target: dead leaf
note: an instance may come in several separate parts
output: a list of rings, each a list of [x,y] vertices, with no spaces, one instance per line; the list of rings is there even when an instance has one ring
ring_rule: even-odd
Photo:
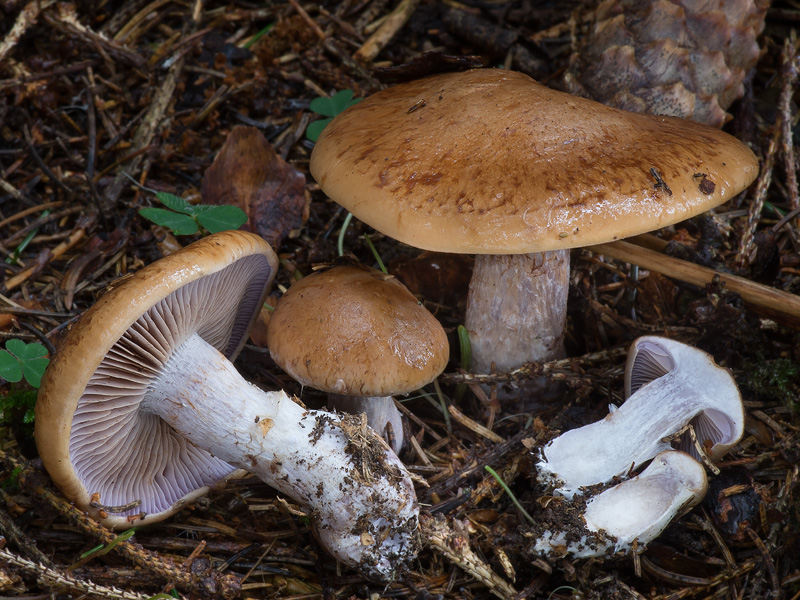
[[[274,247],[278,247],[290,230],[299,227],[307,219],[309,203],[305,192],[305,175],[279,157],[269,143],[255,127],[236,127],[231,132],[215,159],[204,175],[201,192],[203,203],[215,205],[236,205],[248,214],[248,222],[241,228],[259,234]]]

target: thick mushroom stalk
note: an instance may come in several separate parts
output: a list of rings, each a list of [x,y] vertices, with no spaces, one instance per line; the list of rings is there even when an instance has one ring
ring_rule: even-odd
[[[470,284],[465,323],[470,336],[473,371],[488,373],[493,363],[497,371],[511,370],[526,362],[555,360],[564,357],[563,339],[566,315],[569,268],[569,250],[558,250],[539,253],[511,255],[477,255]]]
[[[713,358],[705,352],[682,343],[656,336],[639,337],[631,346],[626,371],[626,389],[633,392],[623,404],[600,421],[566,432],[545,446],[538,472],[561,482],[559,492],[569,497],[579,488],[609,481],[648,461],[660,452],[672,448],[673,443],[696,458],[717,460],[736,444],[743,434],[744,416],[740,393],[730,373],[714,363]]]
[[[341,420],[327,412],[304,410],[282,391],[266,392],[244,380],[229,360],[195,333],[176,349],[152,384],[143,402],[143,410],[154,413],[183,435],[189,443],[228,463],[248,470],[276,489],[298,501],[309,513],[315,534],[325,549],[347,566],[356,567],[369,578],[384,580],[390,578],[397,566],[416,553],[415,536],[418,512],[413,485],[405,468],[379,436],[368,426],[359,427],[357,417]]]
[[[640,548],[656,538],[677,517],[685,513],[703,499],[707,490],[707,480],[704,467],[692,457],[680,451],[669,450],[658,454],[641,474],[604,491],[588,500],[582,515],[584,532],[578,535],[561,530],[547,529],[535,542],[533,549],[536,553],[560,556],[567,552],[578,558],[604,555],[608,553],[627,552],[636,544]],[[566,512],[580,510],[573,502],[567,501],[561,509]]]

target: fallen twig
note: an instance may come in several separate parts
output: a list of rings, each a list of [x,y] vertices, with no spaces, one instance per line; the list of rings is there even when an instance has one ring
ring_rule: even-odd
[[[491,593],[503,600],[512,600],[519,594],[510,584],[496,574],[489,565],[474,553],[470,547],[467,533],[454,532],[444,519],[420,516],[420,526],[426,542],[456,565],[488,588]]]
[[[65,587],[88,595],[119,600],[146,600],[152,596],[129,591],[124,591],[117,588],[104,586],[85,580],[75,578],[53,567],[32,561],[15,554],[5,549],[0,549],[0,561],[23,570],[34,576],[48,588],[55,589]]]
[[[53,4],[56,0],[49,0],[45,2],[41,2],[38,0],[34,0],[27,3],[25,7],[21,10],[11,30],[7,32],[0,42],[0,62],[3,62],[5,58],[30,27],[35,24],[41,11]]]
[[[800,297],[783,291],[754,282],[742,277],[718,272],[709,268],[665,255],[637,244],[643,243],[641,237],[631,241],[619,241],[587,247],[587,249],[615,259],[634,264],[646,269],[698,286],[705,286],[717,278],[731,291],[740,295],[745,304],[755,313],[773,320],[781,324],[800,329]]]
[[[41,271],[48,262],[58,258],[83,239],[86,235],[87,230],[93,226],[95,219],[93,215],[79,218],[76,226],[70,234],[68,238],[59,244],[46,255],[43,260],[37,261],[37,264],[27,268],[5,282],[5,290],[11,290],[24,282],[31,276]]]
[[[592,383],[591,379],[574,369],[576,364],[589,363],[603,361],[613,361],[627,354],[627,348],[613,348],[579,357],[574,357],[541,363],[537,362],[527,363],[511,371],[489,374],[465,373],[447,373],[440,376],[439,381],[446,383],[472,383],[489,384],[511,382],[518,382],[543,376],[558,381],[567,381],[578,384],[585,383]]]
[[[203,576],[186,571],[169,560],[130,541],[119,541],[116,534],[92,519],[50,489],[41,479],[41,475],[18,458],[7,452],[0,451],[0,462],[8,463],[13,469],[19,469],[19,480],[22,487],[45,502],[86,534],[90,535],[104,545],[114,544],[114,550],[133,563],[151,573],[170,582],[178,588],[208,597],[230,600],[239,596],[241,592],[241,582],[235,574],[223,574],[215,569]]]
[[[402,0],[394,10],[386,18],[381,25],[367,40],[355,54],[356,59],[367,62],[372,61],[389,42],[411,17],[419,4],[419,0]]]

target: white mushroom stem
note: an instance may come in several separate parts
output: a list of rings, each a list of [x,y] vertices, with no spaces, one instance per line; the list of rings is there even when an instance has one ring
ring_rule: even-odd
[[[395,452],[399,454],[404,445],[404,433],[402,416],[394,403],[393,397],[389,396],[378,397],[362,396],[354,396],[329,393],[327,404],[329,408],[352,414],[362,413],[366,415],[368,425],[372,428],[387,441]]]
[[[465,324],[470,336],[472,351],[472,368],[474,372],[489,373],[493,362],[498,372],[512,370],[527,362],[544,361],[564,358],[563,340],[566,315],[569,273],[569,249],[530,254],[508,255],[476,255],[472,278],[470,282]]]
[[[415,555],[418,508],[411,479],[401,462],[373,430],[327,412],[304,410],[282,391],[266,392],[245,381],[228,360],[195,333],[177,348],[153,385],[145,401],[145,409],[155,413],[184,435],[187,441],[229,463],[248,470],[276,489],[299,502],[308,511],[315,534],[322,546],[340,561],[373,579],[388,580],[398,566]]]
[[[730,373],[715,364],[712,357],[699,349],[665,338],[648,336],[636,340],[629,355],[628,379],[640,380],[635,392],[618,408],[599,421],[564,433],[544,447],[542,461],[538,466],[541,475],[561,481],[559,492],[568,497],[580,487],[606,482],[649,460],[661,451],[671,449],[673,441],[696,458],[704,458],[692,443],[687,443],[687,436],[679,435],[688,424],[692,426],[702,453],[715,461],[737,443],[743,433],[744,417],[740,393]]]
[[[687,453],[671,450],[659,453],[642,473],[597,495],[588,501],[583,516],[588,533],[578,538],[564,531],[548,531],[535,542],[535,550],[544,554],[563,554],[565,550],[577,558],[602,555],[610,550],[615,553],[629,551],[635,542],[641,547],[653,540],[677,517],[683,514],[702,500],[707,490],[707,480],[704,467]],[[572,506],[565,509],[575,510]]]

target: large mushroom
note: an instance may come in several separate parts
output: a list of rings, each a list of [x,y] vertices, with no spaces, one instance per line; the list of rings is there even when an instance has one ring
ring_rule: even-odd
[[[311,156],[310,170],[325,193],[370,226],[405,243],[428,250],[477,254],[465,321],[472,344],[474,370],[487,372],[493,362],[500,371],[526,363],[562,356],[569,266],[569,249],[624,238],[679,222],[727,201],[751,183],[757,174],[757,159],[743,143],[716,129],[676,118],[629,113],[547,88],[522,74],[496,68],[432,76],[382,90],[338,115],[322,132]]]
[[[231,363],[243,345],[252,322],[260,310],[277,268],[277,256],[263,239],[245,232],[231,231],[211,235],[144,268],[105,295],[75,325],[44,375],[36,407],[36,442],[45,467],[66,496],[80,508],[107,525],[119,529],[161,520],[226,478],[238,467],[252,472],[279,491],[297,500],[310,514],[313,530],[323,547],[344,564],[358,568],[368,577],[387,580],[398,566],[415,554],[418,510],[410,475],[385,442],[355,417],[349,418],[304,409],[281,391],[266,392],[244,380]]]
[[[296,380],[303,384],[328,393],[328,406],[353,413],[365,413],[370,426],[386,438],[398,453],[403,445],[402,417],[391,396],[407,394],[425,386],[438,376],[447,364],[449,353],[447,337],[441,325],[401,282],[394,277],[362,265],[340,264],[318,270],[293,284],[277,303],[268,327],[268,343],[272,359]]]

